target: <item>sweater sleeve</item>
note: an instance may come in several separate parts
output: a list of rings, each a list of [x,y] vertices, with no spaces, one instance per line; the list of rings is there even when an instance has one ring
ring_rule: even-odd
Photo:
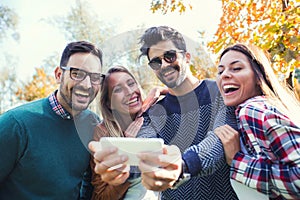
[[[143,113],[144,120],[143,124],[138,133],[136,137],[141,138],[157,138],[157,131],[152,128],[151,124],[151,120],[148,114],[148,113],[144,112],[146,113]]]
[[[92,197],[93,200],[105,200],[109,199],[116,200],[122,199],[126,193],[130,185],[131,184],[127,181],[124,183],[120,185],[116,186],[110,185],[103,181],[102,180],[100,175],[95,173],[94,169],[95,167],[95,163],[93,159],[93,157],[90,161],[90,165],[92,169],[92,182],[91,182],[94,188],[93,192]],[[107,131],[106,130],[102,124],[99,124],[99,125],[95,127],[94,136],[94,140],[97,141],[102,137],[107,135]]]
[[[11,111],[8,111],[0,116],[0,185],[11,172],[18,161],[22,156],[26,147],[27,139],[27,137],[25,133],[24,126],[19,122],[16,119]]]
[[[227,124],[236,129],[237,129],[235,113],[234,112],[234,108],[225,106],[222,98],[215,84],[213,87],[209,87],[211,99],[212,107],[211,113],[209,113],[211,116],[211,123],[205,138],[199,143],[190,147],[184,152],[183,157],[188,169],[192,176],[200,176],[211,175],[217,170],[226,165],[225,155],[221,140],[217,137],[213,130],[218,127]]]

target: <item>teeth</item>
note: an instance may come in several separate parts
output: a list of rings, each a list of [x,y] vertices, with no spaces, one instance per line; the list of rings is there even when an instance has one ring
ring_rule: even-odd
[[[174,71],[173,69],[169,70],[163,74],[165,75],[163,76],[167,76],[175,72]]]
[[[223,88],[224,92],[227,93],[231,91],[237,90],[239,87],[235,85],[224,85]]]
[[[127,104],[129,104],[134,103],[138,101],[138,98],[137,97],[127,102]]]
[[[231,89],[232,88],[236,88],[236,89],[240,87],[233,85],[226,85],[222,87],[225,89],[223,90]]]
[[[173,72],[168,72],[163,75],[167,76]]]
[[[82,91],[75,91],[75,93],[76,95],[89,96],[89,93]]]

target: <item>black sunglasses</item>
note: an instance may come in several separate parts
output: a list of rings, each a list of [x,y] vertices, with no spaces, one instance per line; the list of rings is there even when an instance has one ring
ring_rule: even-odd
[[[148,64],[153,70],[159,70],[161,67],[162,63],[162,59],[163,59],[168,63],[172,63],[176,61],[177,57],[177,53],[180,53],[185,51],[183,50],[178,51],[174,50],[170,50],[165,52],[164,53],[162,56],[158,57],[156,57],[150,60]]]
[[[103,81],[105,77],[105,75],[100,73],[91,73],[84,70],[72,67],[66,66],[61,66],[61,69],[65,70],[69,70],[70,72],[70,78],[75,81],[83,81],[88,75],[90,78],[90,80],[93,85],[98,85],[102,84]]]

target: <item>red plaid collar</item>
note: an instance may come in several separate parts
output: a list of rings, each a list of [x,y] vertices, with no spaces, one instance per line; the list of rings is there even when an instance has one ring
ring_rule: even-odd
[[[72,119],[72,115],[63,108],[61,104],[59,104],[59,103],[56,96],[57,92],[57,89],[56,91],[49,95],[48,100],[49,98],[50,105],[52,109],[56,114],[60,116],[64,119]]]

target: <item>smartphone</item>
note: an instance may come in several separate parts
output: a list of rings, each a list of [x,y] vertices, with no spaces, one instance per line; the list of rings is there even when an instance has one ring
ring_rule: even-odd
[[[128,159],[127,163],[128,165],[137,166],[139,162],[139,158],[137,156],[138,153],[143,152],[151,152],[162,153],[162,150],[164,142],[163,139],[159,138],[136,138],[116,137],[101,137],[100,140],[101,148],[104,149],[108,147],[114,146],[118,148],[118,153],[119,155],[123,154],[127,155],[129,159]]]

